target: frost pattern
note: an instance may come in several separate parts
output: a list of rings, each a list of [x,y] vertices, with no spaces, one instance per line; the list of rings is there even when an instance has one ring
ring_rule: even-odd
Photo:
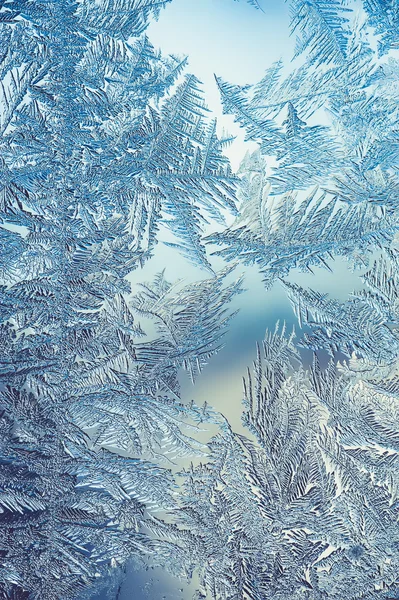
[[[223,249],[214,252],[229,261],[241,260],[245,265],[256,264],[264,277],[265,285],[269,286],[278,278],[284,277],[295,267],[305,271],[311,271],[312,266],[321,266],[329,268],[328,261],[334,256],[342,256],[350,260],[354,266],[364,266],[376,248],[388,247],[398,230],[396,215],[388,216],[385,209],[368,202],[353,202],[318,188],[308,191],[304,200],[296,191],[289,191],[277,198],[271,194],[274,185],[265,174],[264,161],[257,150],[253,155],[247,156],[242,165],[242,184],[238,195],[242,201],[240,215],[230,227],[207,238],[209,243],[222,245]]]
[[[258,85],[242,88],[217,79],[225,112],[233,114],[237,122],[245,128],[248,140],[259,142],[259,151],[245,160],[241,167],[243,182],[240,191],[241,209],[239,217],[232,226],[210,238],[210,242],[224,247],[219,253],[229,260],[242,259],[245,264],[258,264],[269,283],[277,276],[287,274],[292,267],[306,268],[324,261],[330,256],[343,255],[356,264],[368,265],[364,255],[378,247],[388,247],[398,228],[396,204],[398,185],[396,168],[398,157],[395,97],[396,93],[398,65],[393,57],[380,65],[366,38],[366,24],[348,31],[345,55],[337,59],[331,50],[323,45],[328,35],[315,28],[313,12],[304,8],[298,14],[306,13],[304,28],[313,32],[314,41],[304,43],[305,55],[302,65],[283,79],[281,62],[273,65]],[[314,60],[309,44],[318,46],[323,69]],[[266,165],[272,158],[276,165],[268,172]]]
[[[192,437],[200,422],[214,419],[210,408],[182,405],[177,375],[179,368],[186,368],[193,379],[220,344],[220,338],[229,319],[227,304],[240,288],[240,283],[226,283],[229,269],[215,275],[210,267],[200,236],[208,217],[223,220],[223,209],[235,212],[234,178],[215,132],[215,123],[205,119],[206,108],[197,78],[182,74],[186,60],[162,57],[142,34],[151,16],[156,17],[164,2],[141,0],[37,2],[18,0],[1,3],[0,79],[1,119],[0,201],[1,205],[0,310],[1,320],[0,457],[0,597],[48,600],[80,598],[88,585],[132,556],[147,558],[153,551],[150,535],[142,527],[149,515],[173,509],[176,504],[174,479],[170,467],[180,456],[204,454],[204,446]],[[161,274],[133,298],[127,276],[151,257],[161,219],[174,235],[169,243],[212,272],[211,279],[187,286],[172,286]],[[155,336],[146,338],[138,320],[140,313],[153,320]]]
[[[397,582],[399,530],[396,517],[398,496],[397,479],[398,436],[397,427],[398,412],[397,399],[389,390],[376,390],[372,382],[357,379],[351,372],[341,373],[332,360],[323,370],[316,359],[310,369],[304,370],[292,337],[286,337],[277,330],[266,336],[253,367],[244,379],[245,422],[252,437],[235,434],[227,423],[211,444],[210,462],[185,472],[185,499],[178,520],[196,536],[193,560],[202,564],[199,597],[226,598],[276,599],[297,598],[318,598],[351,599],[396,597],[399,590]]]
[[[388,599],[398,597],[399,531],[397,525],[398,481],[398,331],[397,170],[397,130],[395,100],[398,66],[392,54],[379,61],[366,37],[372,27],[379,36],[380,53],[394,46],[394,8],[382,3],[363,3],[369,18],[357,25],[350,10],[341,2],[291,1],[293,30],[299,34],[297,49],[302,64],[284,78],[282,62],[275,63],[256,86],[236,86],[216,77],[224,108],[245,129],[248,141],[256,141],[260,149],[246,156],[240,167],[240,214],[232,225],[208,238],[209,242],[223,247],[215,252],[229,261],[258,265],[267,288],[280,279],[292,303],[302,331],[298,339],[277,327],[258,348],[257,358],[243,379],[246,435],[235,433],[226,420],[210,444],[210,460],[184,471],[184,492],[176,522],[195,535],[196,543],[190,545],[192,564],[200,564],[198,598],[229,599]],[[364,288],[342,303],[319,291],[306,289],[290,281],[289,275],[295,268],[311,272],[314,265],[334,270],[334,256],[344,256],[353,269],[362,268]],[[314,353],[310,366],[300,353],[301,347]]]
[[[131,558],[165,567],[178,576],[200,577],[196,597],[222,600],[391,598],[399,594],[398,459],[398,258],[394,243],[398,228],[397,62],[390,51],[397,46],[397,3],[364,0],[365,22],[356,22],[350,4],[333,0],[291,0],[292,31],[298,36],[296,54],[300,64],[285,76],[281,61],[271,66],[257,85],[239,87],[216,78],[225,112],[233,115],[259,149],[246,157],[235,175],[222,151],[232,138],[218,139],[196,76],[185,73],[186,60],[158,53],[143,32],[169,0],[0,0],[0,348],[0,599],[50,600],[81,598],[102,577]],[[278,327],[260,344],[253,368],[244,376],[245,435],[234,432],[226,419],[209,407],[181,402],[178,375],[183,368],[193,380],[219,348],[232,314],[228,304],[241,290],[243,281],[230,278],[237,261],[259,266],[267,288],[280,279],[293,305],[302,331],[298,339]],[[128,275],[151,258],[162,226],[168,230],[167,243],[209,273],[194,284],[170,283],[164,271],[133,294]],[[363,290],[343,303],[288,281],[293,269],[334,268],[333,258],[343,255],[353,268],[366,267]],[[216,252],[231,264],[215,274],[206,244],[223,246]],[[218,430],[207,447],[197,437],[204,421]],[[175,474],[180,460],[196,457],[196,465]],[[302,361],[301,346],[315,353],[311,367]],[[367,35],[375,33],[382,58],[377,58]],[[203,239],[211,220],[224,229]],[[153,325],[148,336],[138,321],[143,317]],[[323,367],[318,359],[328,352],[330,361]],[[226,228],[227,213],[236,219]]]

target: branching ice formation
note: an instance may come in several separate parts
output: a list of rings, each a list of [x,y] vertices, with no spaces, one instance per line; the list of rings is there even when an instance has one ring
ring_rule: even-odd
[[[376,390],[372,382],[356,380],[350,373],[340,373],[332,360],[326,369],[321,369],[316,358],[310,370],[304,371],[292,338],[287,338],[277,330],[266,336],[253,367],[244,380],[245,423],[253,437],[234,434],[227,423],[211,444],[211,461],[185,472],[185,497],[178,519],[196,537],[196,544],[192,546],[193,560],[202,565],[200,597],[264,599],[379,598],[395,597],[398,592],[399,530],[396,517],[398,497],[398,409],[396,396],[387,390]]]
[[[293,30],[301,33],[298,44],[301,62],[287,77],[282,74],[283,64],[278,62],[268,69],[263,79],[256,85],[241,87],[217,79],[225,112],[233,114],[236,120],[246,131],[247,139],[259,143],[259,149],[252,158],[248,157],[241,166],[243,184],[240,189],[240,216],[232,226],[210,238],[210,243],[224,246],[219,253],[226,258],[259,265],[268,286],[277,276],[283,276],[296,266],[303,268],[322,263],[332,255],[343,255],[356,264],[368,265],[366,255],[377,247],[388,247],[397,231],[398,152],[397,139],[397,62],[392,56],[381,62],[375,55],[367,38],[372,19],[357,25],[349,21],[348,10],[340,2],[302,1],[291,2]]]
[[[214,122],[209,119],[199,80],[185,71],[186,58],[161,56],[145,35],[146,26],[170,0],[0,0],[0,599],[69,600],[83,597],[99,578],[133,557],[161,565],[179,576],[200,575],[197,597],[217,600],[384,599],[399,595],[398,460],[398,258],[394,243],[398,230],[398,63],[392,52],[398,45],[398,2],[363,1],[364,23],[355,21],[351,3],[334,0],[291,0],[292,29],[298,36],[295,66],[287,76],[280,61],[272,66],[257,85],[237,86],[216,78],[225,112],[233,115],[259,149],[246,157],[237,175],[232,173]],[[226,419],[211,408],[181,401],[178,374],[184,368],[193,381],[216,351],[232,315],[228,304],[241,290],[241,279],[230,281],[236,261],[258,265],[267,286],[280,279],[305,330],[298,341],[278,329],[267,334],[244,381],[245,435],[235,433]],[[162,227],[168,230],[167,244],[207,271],[207,278],[192,284],[169,282],[163,272],[133,294],[128,276],[151,257]],[[339,255],[365,270],[363,290],[342,303],[286,279],[293,269],[311,270],[316,264],[334,270],[333,258]],[[223,246],[217,252],[231,264],[215,274],[206,244]],[[203,421],[218,429],[207,448],[196,436]],[[305,368],[299,350],[303,346],[315,352],[313,366]],[[204,238],[207,223],[212,220],[225,229]],[[138,319],[151,320],[155,334],[147,336]],[[198,462],[176,474],[180,460],[189,457]],[[325,351],[331,356],[327,367],[321,367],[316,354]],[[370,32],[376,37],[380,57],[368,39]],[[235,215],[235,221],[226,228],[225,214]]]
[[[209,269],[200,229],[209,216],[223,220],[223,210],[235,211],[235,181],[215,133],[215,124],[205,119],[206,110],[198,80],[192,75],[181,76],[186,60],[162,57],[142,35],[151,16],[156,17],[164,3],[152,0],[72,1],[1,1],[0,65],[1,135],[0,196],[1,207],[0,308],[1,321],[0,458],[0,596],[4,598],[69,599],[77,597],[102,574],[132,556],[144,557],[153,553],[151,539],[141,526],[148,516],[175,506],[175,485],[169,466],[177,457],[204,452],[201,444],[192,438],[196,422],[215,420],[210,409],[181,404],[177,374],[181,366],[194,378],[209,357],[217,351],[228,318],[227,303],[239,291],[240,283],[224,284],[228,270],[199,283],[175,291],[161,276],[132,300],[127,275],[151,256],[161,218],[175,235],[173,243],[189,257]],[[159,335],[154,340],[143,340],[138,313],[152,316]]]
[[[258,142],[259,150],[246,156],[240,168],[240,214],[231,226],[207,239],[224,247],[216,252],[228,260],[258,265],[268,286],[280,278],[295,308],[300,327],[307,326],[298,343],[277,328],[260,345],[253,369],[244,379],[245,436],[233,432],[227,421],[210,444],[210,461],[183,472],[184,492],[176,521],[195,535],[196,545],[190,545],[192,563],[201,565],[198,598],[261,600],[270,599],[349,600],[397,598],[398,593],[399,531],[397,521],[398,485],[398,261],[395,240],[397,233],[397,64],[393,57],[377,60],[365,36],[370,26],[380,35],[380,51],[394,46],[395,9],[381,3],[363,3],[370,19],[354,28],[350,13],[340,2],[294,1],[292,5],[293,28],[301,34],[297,47],[303,63],[283,80],[281,62],[274,65],[257,86],[238,87],[217,79],[225,111],[233,114],[247,134],[247,139]],[[309,270],[316,264],[333,270],[333,256],[345,256],[354,267],[369,267],[363,275],[364,289],[341,303],[320,292],[308,290],[285,279],[294,268]],[[298,345],[314,351],[313,365],[308,369],[302,364]],[[322,368],[317,353],[328,351],[330,362]],[[328,111],[328,122],[322,115],[321,108]]]

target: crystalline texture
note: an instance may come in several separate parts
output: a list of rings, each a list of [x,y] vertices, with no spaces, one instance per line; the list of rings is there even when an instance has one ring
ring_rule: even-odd
[[[174,295],[172,290],[167,294],[168,308],[152,300],[160,287],[170,287],[161,277],[131,302],[126,276],[151,256],[161,217],[176,235],[176,247],[205,267],[210,268],[201,242],[202,226],[208,212],[221,218],[221,207],[235,212],[234,195],[236,180],[222,154],[213,123],[204,121],[205,107],[197,78],[187,74],[172,91],[187,61],[162,57],[142,34],[150,17],[157,16],[165,1],[17,1],[1,2],[0,111],[1,150],[0,181],[1,220],[0,309],[2,350],[0,404],[1,447],[0,540],[0,596],[5,598],[66,599],[77,597],[102,574],[132,556],[143,557],[152,554],[151,542],[141,525],[150,513],[174,507],[174,481],[165,456],[201,452],[202,446],[188,434],[195,422],[212,419],[212,410],[180,404],[177,371],[183,365],[194,376],[216,350],[228,316],[225,305],[239,290],[239,284],[225,285],[226,271]],[[156,340],[143,342],[137,312],[153,315],[160,334]],[[203,313],[201,327],[193,328],[193,306]]]

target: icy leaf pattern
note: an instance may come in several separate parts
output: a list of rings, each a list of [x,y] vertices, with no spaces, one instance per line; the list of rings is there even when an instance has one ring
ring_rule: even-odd
[[[226,421],[210,444],[210,460],[183,472],[184,492],[176,522],[196,535],[196,545],[191,547],[191,561],[199,566],[200,587],[197,597],[219,599],[332,599],[396,598],[399,594],[397,505],[398,497],[398,326],[397,185],[396,109],[392,102],[397,90],[397,64],[392,55],[380,63],[367,39],[371,27],[378,31],[380,51],[394,45],[394,35],[387,25],[394,22],[394,11],[375,3],[363,3],[370,16],[359,26],[343,2],[291,2],[293,30],[300,34],[296,48],[303,62],[283,79],[283,63],[275,63],[256,86],[237,86],[216,78],[224,108],[245,129],[248,141],[257,141],[259,149],[246,155],[239,170],[241,183],[238,194],[240,214],[227,229],[207,237],[211,247],[222,246],[216,253],[229,261],[258,265],[267,288],[279,279],[294,308],[301,331],[298,339],[277,327],[257,348],[257,358],[243,379],[246,435],[235,433]],[[294,270],[310,271],[318,265],[334,272],[334,256],[346,257],[352,268],[362,269],[363,288],[343,302],[289,280]],[[302,347],[313,352],[311,365],[306,354],[301,355]]]
[[[348,301],[343,303],[313,290],[306,290],[297,285],[286,282],[287,292],[300,322],[309,327],[311,331],[303,334],[300,344],[315,351],[326,350],[333,356],[337,351],[351,359],[350,370],[360,370],[363,379],[375,378],[380,371],[381,385],[389,386],[389,381],[396,371],[399,352],[398,321],[399,316],[398,311],[399,265],[398,250],[394,248],[380,255],[362,276],[365,286],[361,291],[353,293]],[[385,387],[393,393],[394,388]]]
[[[378,40],[378,49],[381,54],[385,53],[390,50],[398,47],[399,39],[398,34],[399,12],[399,5],[397,0],[363,0],[363,5],[365,10],[368,14],[370,23],[375,29],[380,36]]]
[[[398,1],[290,0],[291,32],[297,37],[294,64],[274,63],[258,84],[237,85],[215,76],[224,112],[231,115],[258,149],[248,152],[235,174],[223,150],[235,136],[218,136],[218,125],[209,112],[199,79],[186,71],[187,58],[164,55],[153,46],[145,30],[171,0],[0,0],[0,598],[6,600],[71,600],[90,596],[104,576],[111,594],[128,563],[165,568],[178,577],[198,580],[195,599],[232,600],[350,600],[395,598],[399,595],[398,458],[399,339],[398,176],[398,62],[393,51],[398,45]],[[208,362],[220,351],[246,277],[234,273],[239,264],[258,266],[267,289],[279,282],[294,308],[300,332],[290,334],[279,325],[258,344],[256,359],[243,378],[244,432],[235,432],[228,419],[205,402],[201,407],[181,395],[181,379],[187,376],[194,385]],[[338,255],[361,273],[363,287],[344,301],[292,281],[293,274],[322,267],[333,273]],[[160,241],[202,270],[196,282],[177,281],[168,265],[148,282],[144,276],[132,287],[131,274],[147,264]],[[266,10],[259,0],[247,0],[247,9]]]
[[[365,36],[364,25],[348,33],[347,49],[343,60],[324,59],[324,69],[315,68],[310,51],[306,55],[303,64],[282,80],[280,62],[273,66],[258,85],[241,88],[217,79],[225,111],[234,114],[235,118],[247,131],[247,139],[258,142],[259,150],[242,162],[241,169],[243,182],[240,188],[241,211],[237,221],[226,230],[211,237],[209,241],[225,247],[219,253],[229,259],[241,259],[247,264],[253,262],[267,273],[267,282],[297,266],[305,267],[325,261],[328,256],[339,254],[358,264],[358,248],[374,250],[374,245],[388,247],[397,230],[396,198],[398,185],[397,170],[396,109],[392,103],[397,83],[397,65],[393,59],[379,66]],[[328,125],[307,125],[306,118],[323,119],[322,108],[329,116]],[[271,158],[276,163],[270,173],[266,166]]]
[[[138,560],[154,553],[150,535],[143,530],[143,522],[154,514],[175,507],[175,482],[170,468],[180,456],[204,454],[204,445],[194,438],[200,422],[216,420],[211,409],[181,403],[178,374],[181,365],[194,377],[218,349],[230,315],[227,305],[240,290],[240,282],[225,284],[229,269],[217,274],[210,268],[200,236],[209,215],[223,222],[223,210],[235,212],[235,179],[222,152],[213,121],[205,119],[206,109],[198,80],[193,75],[182,75],[186,60],[161,56],[143,34],[151,16],[156,17],[164,2],[149,0],[16,2],[1,3],[2,39],[0,98],[1,159],[0,172],[1,229],[0,288],[1,335],[0,406],[1,430],[0,555],[0,596],[47,600],[79,598],[96,579],[133,556]],[[151,257],[161,220],[175,235],[170,242],[212,272],[211,278],[177,290],[161,276],[133,298],[127,276]],[[139,323],[140,313],[152,317],[157,335],[149,340]]]
[[[221,250],[213,251],[230,261],[241,260],[246,264],[256,264],[264,277],[265,284],[269,286],[278,278],[285,277],[294,267],[311,271],[312,266],[328,266],[328,260],[336,254],[349,259],[356,265],[367,265],[367,254],[372,254],[375,248],[388,246],[397,231],[396,217],[388,218],[384,210],[368,202],[350,203],[317,188],[309,191],[305,199],[298,197],[298,193],[290,191],[276,198],[272,196],[273,178],[266,178],[263,158],[256,152],[245,159],[241,167],[243,173],[239,196],[242,202],[240,215],[228,229],[208,236],[208,242],[224,246]]]
[[[193,560],[202,564],[200,597],[261,599],[318,598],[351,599],[396,597],[399,531],[395,515],[397,502],[397,401],[387,392],[378,392],[369,384],[338,372],[334,361],[322,370],[316,358],[309,371],[303,368],[292,338],[277,330],[266,336],[253,367],[244,379],[244,422],[253,436],[238,435],[226,424],[210,444],[210,462],[184,472],[186,499],[177,518],[196,536]]]

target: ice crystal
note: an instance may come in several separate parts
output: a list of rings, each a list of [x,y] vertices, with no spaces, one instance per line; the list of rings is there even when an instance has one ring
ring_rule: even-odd
[[[309,371],[303,368],[292,337],[287,338],[277,330],[265,338],[253,367],[244,379],[245,422],[252,436],[235,435],[227,423],[210,444],[210,462],[185,471],[185,495],[178,519],[195,537],[195,543],[190,546],[192,560],[200,565],[201,597],[262,599],[269,598],[348,599],[396,597],[397,581],[399,531],[395,516],[397,508],[397,423],[398,411],[396,397],[386,391],[377,392],[371,384],[359,381],[348,373],[340,373],[332,360],[325,369],[321,369],[316,358]]]
[[[281,60],[267,70],[263,79],[257,85],[239,86],[217,79],[225,113],[234,114],[235,120],[245,129],[247,140],[258,142],[259,150],[252,159],[248,157],[241,165],[240,214],[236,222],[226,230],[211,237],[209,241],[225,247],[219,253],[228,259],[242,259],[245,264],[254,263],[259,265],[268,282],[297,266],[307,267],[322,263],[330,256],[338,254],[358,263],[358,249],[373,251],[376,245],[388,247],[397,230],[397,130],[395,101],[397,86],[397,62],[392,57],[382,62],[377,59],[368,39],[373,19],[357,25],[350,10],[338,2],[304,2],[295,0],[291,5],[293,31],[300,31],[298,51],[301,55],[301,63],[285,76]]]
[[[174,481],[168,465],[177,457],[202,452],[202,445],[191,437],[197,422],[213,419],[211,410],[181,403],[177,374],[181,365],[194,377],[217,348],[229,318],[226,305],[239,290],[240,284],[224,284],[228,271],[177,291],[161,276],[132,300],[127,275],[151,256],[161,218],[175,235],[171,242],[201,265],[210,268],[200,236],[208,215],[223,220],[222,209],[235,211],[234,192],[236,181],[221,150],[214,122],[205,121],[206,108],[197,78],[182,73],[186,60],[162,57],[143,34],[150,17],[156,17],[165,2],[142,0],[38,2],[1,2],[0,112],[1,148],[0,183],[1,220],[0,303],[2,356],[0,401],[1,431],[0,595],[5,598],[68,599],[81,596],[85,588],[110,568],[123,564],[127,558],[151,555],[151,541],[141,526],[147,515],[174,507]],[[152,315],[158,338],[144,341],[138,313]]]
[[[363,0],[363,22],[356,20],[350,3],[333,0],[291,0],[291,29],[298,36],[294,66],[287,70],[281,61],[269,67],[259,84],[240,86],[216,78],[224,111],[232,115],[258,149],[246,155],[236,175],[222,151],[232,137],[219,139],[196,76],[185,72],[186,59],[159,53],[144,33],[169,0],[0,0],[0,598],[50,600],[81,598],[99,578],[130,559],[149,560],[179,576],[191,577],[196,570],[200,583],[195,597],[218,600],[383,599],[399,594],[398,461],[398,258],[394,243],[398,228],[398,63],[391,52],[398,44],[398,8],[395,1]],[[244,434],[234,432],[227,419],[208,406],[182,402],[178,381],[184,369],[194,383],[209,359],[218,352],[232,315],[229,304],[241,290],[242,277],[232,282],[231,273],[238,262],[258,265],[267,286],[280,279],[295,309],[301,331],[298,339],[277,327],[258,348],[254,367],[244,376]],[[322,266],[334,271],[335,255],[362,269],[364,288],[343,302],[290,282],[290,271]],[[163,241],[208,273],[196,283],[170,282],[168,269],[132,291],[129,274],[147,263],[160,239],[161,227],[169,232]],[[215,272],[208,250],[216,244],[218,255],[233,264]],[[204,421],[217,430],[207,447],[196,435]],[[300,354],[302,346],[315,354],[310,368]],[[209,221],[221,227],[204,238]],[[189,469],[177,470],[190,458],[197,460]],[[328,363],[322,366],[317,355],[329,353]],[[256,0],[247,0],[253,8],[265,8]],[[150,335],[140,321],[152,322]],[[226,227],[227,214],[236,219]]]

